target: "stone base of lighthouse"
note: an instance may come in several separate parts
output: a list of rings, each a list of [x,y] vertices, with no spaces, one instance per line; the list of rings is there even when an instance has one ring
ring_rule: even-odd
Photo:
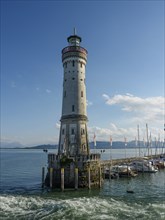
[[[100,154],[90,154],[89,156],[85,155],[78,156],[74,158],[70,158],[63,155],[49,154],[48,157],[48,172],[45,180],[45,184],[47,187],[54,188],[61,188],[62,191],[66,188],[73,188],[77,189],[80,188],[84,188],[101,187],[103,179],[102,178],[102,171],[100,165]]]

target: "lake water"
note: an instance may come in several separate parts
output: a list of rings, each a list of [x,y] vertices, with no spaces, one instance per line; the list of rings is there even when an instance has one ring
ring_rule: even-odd
[[[0,219],[5,220],[29,220],[33,219],[38,220],[88,220],[115,219],[113,220],[132,219],[130,220],[139,219],[152,219],[154,220],[165,219],[165,169],[160,170],[154,174],[141,174],[134,178],[129,179],[125,178],[122,178],[114,180],[105,180],[102,188],[100,189],[84,190],[80,189],[76,191],[67,191],[63,192],[55,191],[42,190],[41,185],[41,170],[43,166],[47,167],[47,154],[41,150],[11,149],[1,150],[0,185]],[[124,158],[126,153],[127,157],[135,156],[136,150],[134,149],[128,149],[125,151],[120,149],[112,150],[113,158]],[[109,159],[110,155],[107,149],[102,155],[102,159]],[[128,186],[131,186],[135,193],[131,194],[126,193]],[[48,151],[53,153],[53,150]]]

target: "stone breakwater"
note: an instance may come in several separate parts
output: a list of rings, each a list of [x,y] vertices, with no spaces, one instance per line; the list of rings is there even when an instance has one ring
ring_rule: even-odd
[[[136,160],[145,160],[143,159],[147,160],[156,159],[160,159],[160,156],[162,155],[151,155],[153,156],[139,157],[135,157],[125,158],[117,159],[107,160],[103,160],[100,162],[101,166],[108,165],[115,165],[124,164],[128,164]]]

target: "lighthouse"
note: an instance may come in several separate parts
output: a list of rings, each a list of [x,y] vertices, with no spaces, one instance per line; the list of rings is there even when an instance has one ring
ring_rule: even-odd
[[[82,39],[76,33],[74,28],[74,34],[67,38],[68,46],[63,49],[62,52],[63,76],[63,89],[62,108],[61,125],[60,130],[59,143],[58,154],[63,154],[70,157],[74,157],[80,155],[88,155],[89,153],[88,137],[87,128],[87,112],[86,107],[87,109],[86,92],[86,84],[85,75],[87,59],[87,53],[88,53],[86,49],[80,46]]]
[[[100,153],[90,153],[88,138],[87,125],[88,118],[87,117],[86,86],[85,73],[88,53],[86,49],[80,46],[81,41],[82,41],[81,37],[77,35],[74,28],[74,33],[67,38],[68,43],[67,47],[63,48],[62,53],[63,75],[62,111],[61,120],[59,139],[58,152],[57,154],[53,153],[48,153],[48,170],[45,181],[45,185],[51,188],[61,188],[62,192],[66,188],[91,188],[92,186],[96,187],[96,186],[100,187],[102,183],[102,173],[100,161]]]

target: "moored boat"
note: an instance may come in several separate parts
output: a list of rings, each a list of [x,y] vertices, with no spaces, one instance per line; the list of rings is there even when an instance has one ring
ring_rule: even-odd
[[[151,164],[159,168],[160,169],[161,168],[165,168],[165,158],[155,158],[157,159],[153,159],[149,162],[153,163]]]
[[[122,177],[133,177],[137,176],[137,173],[131,169],[131,167],[127,165],[114,165],[116,166],[111,166],[113,167],[109,170],[107,167],[104,172],[106,180],[107,179],[109,178],[109,174],[113,180],[113,178]]]
[[[139,172],[148,173],[155,173],[159,170],[158,169],[156,166],[152,165],[152,163],[148,161],[144,160],[139,160],[141,161],[133,161],[133,162],[129,164],[132,170]]]

